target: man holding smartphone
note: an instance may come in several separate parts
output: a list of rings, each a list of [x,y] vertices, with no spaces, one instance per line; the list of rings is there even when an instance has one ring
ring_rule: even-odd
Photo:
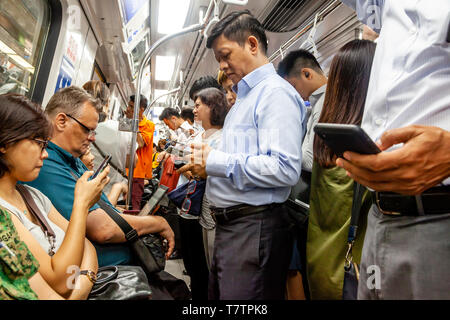
[[[214,151],[206,144],[194,144],[191,162],[179,171],[191,170],[194,175],[207,177],[206,196],[212,205],[211,211],[216,221],[216,235],[209,282],[209,299],[236,300],[284,299],[288,267],[292,253],[293,239],[284,204],[288,197],[292,186],[297,183],[301,170],[301,145],[305,112],[304,102],[292,86],[278,75],[267,57],[267,39],[263,26],[247,11],[231,12],[213,27],[206,46],[212,49],[221,69],[235,85],[233,89],[237,94],[236,102],[229,112],[224,123],[221,143]]]
[[[344,152],[344,158],[337,159],[337,165],[346,169],[350,177],[373,190],[374,204],[369,214],[361,264],[361,275],[358,290],[358,299],[450,299],[449,281],[450,259],[450,136],[450,96],[447,91],[450,86],[450,46],[446,37],[450,21],[450,2],[446,0],[425,1],[387,0],[341,0],[346,4],[355,9],[360,19],[380,34],[371,75],[362,127],[384,152],[374,155],[363,155],[352,152]]]

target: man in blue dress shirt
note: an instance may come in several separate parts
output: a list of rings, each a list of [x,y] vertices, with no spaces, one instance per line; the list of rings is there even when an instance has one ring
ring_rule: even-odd
[[[261,24],[247,11],[231,13],[216,24],[208,38],[207,47],[212,48],[221,69],[235,85],[233,89],[237,94],[236,102],[229,112],[224,124],[221,146],[213,151],[207,145],[193,144],[194,153],[201,156],[191,158],[191,162],[179,171],[191,170],[194,176],[207,177],[206,193],[213,207],[212,211],[217,223],[215,246],[210,276],[209,299],[284,299],[287,272],[292,252],[292,237],[283,204],[288,198],[291,188],[298,181],[301,170],[301,145],[305,112],[304,102],[292,86],[278,75],[267,57],[267,39]]]

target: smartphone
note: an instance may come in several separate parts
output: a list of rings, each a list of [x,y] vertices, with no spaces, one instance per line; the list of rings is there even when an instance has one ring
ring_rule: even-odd
[[[111,155],[107,155],[106,157],[100,165],[98,169],[97,169],[92,177],[92,179],[96,178],[99,173],[104,170],[109,163],[112,157]]]
[[[178,169],[177,170],[181,168],[182,167],[187,164],[187,162],[179,160],[175,160],[174,163],[174,168]]]
[[[315,133],[317,134],[338,157],[343,157],[343,153],[346,151],[350,151],[362,154],[375,154],[381,152],[381,151],[371,138],[367,135],[363,129],[356,125],[344,124],[340,124],[318,123],[314,128]]]

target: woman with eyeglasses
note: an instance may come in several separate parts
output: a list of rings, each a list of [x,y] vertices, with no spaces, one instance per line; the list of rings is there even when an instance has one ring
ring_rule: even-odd
[[[17,181],[28,182],[37,178],[44,161],[48,156],[46,148],[52,129],[50,122],[39,106],[19,94],[0,95],[0,209],[12,222],[20,238],[24,242],[39,265],[39,274],[56,293],[64,298],[75,299],[86,299],[92,287],[98,267],[96,251],[90,242],[85,238],[88,210],[99,198],[102,190],[108,180],[109,167],[94,179],[88,180],[93,173],[89,170],[78,180],[74,193],[75,199],[70,223],[60,215],[46,196],[32,187],[19,185]],[[32,212],[36,210],[40,212],[42,221]],[[5,238],[7,248],[15,246]],[[36,291],[40,299],[46,297]],[[25,257],[18,255],[19,260]],[[11,277],[17,276],[12,272]]]
[[[194,110],[194,120],[206,130],[193,141],[198,142],[206,143],[213,148],[217,148],[222,136],[222,128],[229,108],[226,97],[218,88],[207,88],[198,92],[194,98],[195,103]],[[215,223],[211,215],[208,199],[207,200],[206,194],[203,198],[202,208],[199,220],[200,225],[202,226],[204,247],[208,268],[210,267],[214,245],[215,229]]]

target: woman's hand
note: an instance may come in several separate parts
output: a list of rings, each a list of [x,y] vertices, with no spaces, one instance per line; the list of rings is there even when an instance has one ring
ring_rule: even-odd
[[[93,171],[86,171],[78,180],[75,187],[74,196],[74,204],[79,204],[86,205],[88,209],[93,206],[100,198],[102,190],[109,181],[108,175],[111,168],[108,165],[95,179],[89,180],[89,178],[93,175]]]

